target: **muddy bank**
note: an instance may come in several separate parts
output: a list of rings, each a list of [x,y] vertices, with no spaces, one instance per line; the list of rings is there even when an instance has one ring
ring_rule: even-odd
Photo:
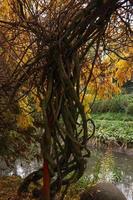
[[[91,149],[95,149],[96,148],[100,150],[102,150],[111,149],[113,153],[114,152],[124,154],[128,156],[133,156],[133,143],[125,143],[114,141],[112,140],[111,142],[110,140],[106,141],[102,141],[96,138],[97,139],[90,139],[88,143],[88,145]]]

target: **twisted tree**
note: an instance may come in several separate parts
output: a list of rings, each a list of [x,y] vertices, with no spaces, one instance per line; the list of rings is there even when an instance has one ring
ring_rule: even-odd
[[[20,191],[28,188],[31,181],[39,179],[43,177],[44,181],[43,190],[44,195],[43,199],[48,200],[55,197],[55,194],[64,186],[64,191],[61,198],[62,200],[69,185],[75,182],[83,175],[86,165],[86,157],[90,157],[90,152],[87,147],[87,142],[94,132],[95,128],[93,121],[87,117],[83,104],[84,99],[90,80],[94,77],[93,70],[94,66],[100,67],[103,56],[111,51],[117,53],[123,43],[126,49],[131,43],[131,31],[132,19],[131,15],[132,11],[132,0],[81,0],[25,0],[10,0],[8,7],[8,13],[0,17],[0,25],[1,29],[0,34],[2,38],[1,44],[2,48],[2,52],[1,56],[5,55],[9,55],[6,61],[12,71],[8,85],[12,86],[12,91],[10,95],[10,101],[19,99],[33,91],[36,90],[35,94],[39,100],[42,111],[41,122],[38,123],[41,128],[41,149],[44,163],[42,169],[29,175],[21,186]],[[86,62],[92,65],[88,70],[87,78],[81,84]],[[90,132],[88,132],[88,126],[92,127]],[[2,87],[4,89],[5,83]]]

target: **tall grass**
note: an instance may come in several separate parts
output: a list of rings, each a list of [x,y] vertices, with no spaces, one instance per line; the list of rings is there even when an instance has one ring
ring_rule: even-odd
[[[133,94],[129,94],[127,95],[121,95],[115,96],[111,99],[101,100],[97,100],[94,104],[92,108],[92,113],[101,113],[112,112],[116,112],[116,113],[121,112],[125,113],[128,112],[129,114],[133,114]]]

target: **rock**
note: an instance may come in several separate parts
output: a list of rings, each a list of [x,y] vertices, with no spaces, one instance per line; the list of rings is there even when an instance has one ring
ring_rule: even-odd
[[[126,197],[124,195],[114,184],[110,183],[106,183],[102,182],[104,183],[98,183],[95,185],[91,187],[81,194],[80,199],[81,200],[126,200]]]

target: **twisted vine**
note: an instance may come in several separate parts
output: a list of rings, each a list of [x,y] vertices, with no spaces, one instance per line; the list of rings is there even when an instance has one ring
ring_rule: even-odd
[[[129,5],[132,1],[124,0],[116,0],[96,1],[82,0],[78,1],[70,0],[61,2],[55,1],[25,1],[18,0],[12,1],[14,16],[16,13],[16,18],[10,18],[13,20],[0,20],[0,26],[4,29],[3,33],[12,29],[12,39],[5,38],[5,43],[11,47],[13,39],[19,39],[16,41],[23,45],[18,35],[23,33],[28,38],[25,44],[28,44],[26,49],[22,48],[20,55],[21,58],[17,57],[18,61],[14,69],[14,62],[12,66],[14,70],[10,80],[10,85],[13,85],[14,91],[10,99],[14,98],[18,98],[18,94],[21,90],[23,85],[27,86],[27,93],[37,87],[37,93],[42,111],[42,121],[41,126],[42,130],[41,139],[41,150],[44,163],[48,162],[48,166],[50,174],[51,193],[53,197],[60,190],[62,186],[66,186],[61,198],[63,199],[64,195],[70,184],[75,182],[83,175],[86,165],[86,157],[90,157],[90,152],[87,146],[87,142],[95,131],[95,126],[93,120],[87,118],[82,102],[86,92],[87,86],[93,75],[92,70],[99,54],[99,48],[106,37],[110,39],[112,36],[110,32],[106,32],[107,28],[112,16],[118,9],[125,8],[130,11]],[[84,89],[80,86],[82,68],[83,64],[88,52],[93,46],[93,53],[91,60],[92,68],[85,84]],[[19,189],[20,192],[28,189],[30,183],[42,178],[44,169],[40,169],[27,177],[21,185]],[[28,47],[33,55],[27,62],[23,63],[23,58],[27,51]],[[88,132],[88,122],[92,128],[92,132]],[[35,10],[30,8],[33,2],[35,3]],[[14,54],[16,44],[14,41],[14,48],[12,53]],[[82,88],[84,91],[81,99]]]

